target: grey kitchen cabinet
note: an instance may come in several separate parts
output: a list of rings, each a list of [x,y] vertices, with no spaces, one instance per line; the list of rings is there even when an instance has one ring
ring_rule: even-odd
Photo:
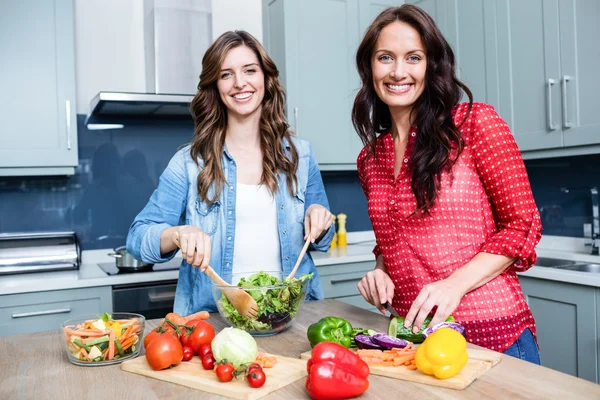
[[[600,6],[599,2],[586,0],[496,0],[496,11],[488,15],[486,25],[497,26],[497,57],[498,65],[501,115],[507,120],[522,151],[600,144],[600,115],[597,111],[600,107],[600,99],[597,95],[600,86],[595,67],[600,61],[600,49],[598,45]]]
[[[18,294],[4,295],[0,296],[0,336],[38,332],[60,329],[61,324],[71,318],[88,315],[100,315],[105,312],[112,312],[112,287],[96,287],[81,289],[74,289]]]
[[[372,311],[378,312],[375,307],[365,301],[360,294],[357,287],[358,282],[366,275],[366,273],[374,268],[374,259],[373,261],[352,263],[336,264],[317,267],[318,272],[321,280],[325,298],[328,299],[334,299]]]
[[[598,380],[598,348],[596,310],[596,293],[597,289],[593,287],[533,278],[520,275],[519,279],[527,302],[535,319],[542,366],[550,368],[594,382]]]
[[[564,141],[564,146],[576,146],[600,143],[600,96],[600,80],[598,76],[598,65],[600,65],[600,2],[592,0],[559,0],[559,12],[561,67],[560,78],[562,89],[562,122]]]
[[[40,1],[32,0],[15,1],[9,0],[0,0],[0,78],[0,90],[4,93],[0,97],[0,176],[15,175],[64,175],[73,174],[78,161],[75,85],[74,33],[74,7],[73,0]]]
[[[317,160],[322,170],[355,169],[356,160],[362,145],[351,123],[351,112],[355,95],[361,84],[355,67],[355,54],[365,29],[375,16],[387,6],[402,3],[388,0],[263,0],[263,18],[264,42],[268,52],[278,66],[287,97],[287,116],[293,129],[300,138],[308,140],[314,148]]]

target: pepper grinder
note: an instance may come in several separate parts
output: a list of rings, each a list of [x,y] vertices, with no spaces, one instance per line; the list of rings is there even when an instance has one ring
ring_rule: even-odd
[[[341,213],[337,215],[338,224],[337,239],[337,245],[341,247],[347,245],[346,234],[346,221],[347,217],[345,213]]]
[[[330,244],[330,248],[334,248],[337,247],[337,235],[335,221],[336,221],[336,217],[337,216],[333,215],[333,219],[334,233],[333,238]]]

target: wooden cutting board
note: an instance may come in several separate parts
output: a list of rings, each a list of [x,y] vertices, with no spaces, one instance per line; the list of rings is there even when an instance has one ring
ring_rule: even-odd
[[[396,367],[386,366],[370,366],[371,374],[436,386],[460,390],[464,389],[475,380],[501,361],[502,354],[488,350],[468,349],[469,359],[467,363],[460,373],[453,377],[445,380],[441,380],[417,370],[410,370],[403,366]],[[301,359],[308,360],[311,356],[311,350],[301,354]]]
[[[176,366],[165,370],[155,371],[148,364],[145,356],[140,356],[132,360],[125,361],[121,365],[122,370],[177,384],[231,398],[249,400],[258,399],[306,376],[306,361],[302,360],[275,355],[277,362],[273,368],[264,369],[267,378],[264,386],[257,389],[251,388],[244,380],[238,379],[225,383],[218,381],[215,373],[211,370],[204,370],[198,356],[187,362],[183,362]]]

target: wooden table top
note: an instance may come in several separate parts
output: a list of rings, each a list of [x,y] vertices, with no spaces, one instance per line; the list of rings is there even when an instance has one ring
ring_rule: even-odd
[[[59,330],[32,334],[0,337],[0,399],[179,399],[199,398],[208,399],[218,399],[222,397],[173,384],[122,371],[118,365],[98,367],[80,367],[72,364],[68,361]],[[370,388],[360,399],[390,399],[390,395],[398,399],[562,399],[600,399],[600,385],[504,355],[502,361],[464,390],[458,391],[377,376],[369,376]],[[290,328],[275,336],[255,338],[261,350],[289,357],[298,357],[310,348],[306,335],[307,326],[325,316],[330,315],[346,318],[353,326],[386,331],[388,323],[387,317],[334,300],[324,300],[304,304]],[[270,395],[265,399],[309,399],[304,387],[304,378]],[[218,314],[212,314],[210,320],[217,331],[227,326]],[[159,320],[146,321],[146,332],[155,327]]]

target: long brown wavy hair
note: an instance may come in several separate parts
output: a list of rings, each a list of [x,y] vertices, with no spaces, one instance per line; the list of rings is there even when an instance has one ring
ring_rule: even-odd
[[[357,51],[356,62],[362,85],[356,96],[352,112],[353,125],[366,148],[369,156],[375,154],[376,139],[379,134],[388,132],[392,126],[392,120],[389,108],[377,95],[373,84],[372,61],[377,41],[382,30],[388,25],[397,21],[405,23],[417,30],[425,48],[427,64],[424,91],[415,102],[411,112],[411,123],[419,128],[413,155],[409,166],[412,171],[411,187],[417,201],[417,210],[427,214],[435,202],[440,188],[442,172],[451,168],[458,158],[463,149],[464,145],[459,129],[470,113],[473,101],[471,92],[466,85],[457,79],[455,72],[455,58],[451,48],[431,17],[420,8],[409,3],[398,7],[391,7],[380,13],[367,30]],[[461,98],[462,89],[469,99],[469,107],[465,117],[457,127],[453,122],[452,111]]]
[[[216,201],[223,189],[226,180],[221,163],[225,142],[228,119],[227,109],[220,97],[217,86],[223,62],[229,51],[240,46],[246,46],[256,54],[265,79],[265,90],[260,121],[260,143],[263,156],[263,170],[261,181],[273,195],[278,188],[277,175],[281,172],[285,173],[288,191],[293,195],[297,182],[296,173],[298,165],[298,152],[291,138],[291,133],[284,113],[285,93],[280,82],[278,69],[261,44],[250,34],[242,30],[225,32],[209,47],[202,59],[202,69],[197,93],[191,102],[190,109],[195,125],[195,133],[191,143],[190,155],[200,168],[199,159],[203,160],[204,164],[197,178],[198,193],[201,199],[211,204]],[[290,148],[290,158],[286,155],[283,143],[284,137],[288,141]],[[209,198],[209,189],[214,183],[214,195]]]

